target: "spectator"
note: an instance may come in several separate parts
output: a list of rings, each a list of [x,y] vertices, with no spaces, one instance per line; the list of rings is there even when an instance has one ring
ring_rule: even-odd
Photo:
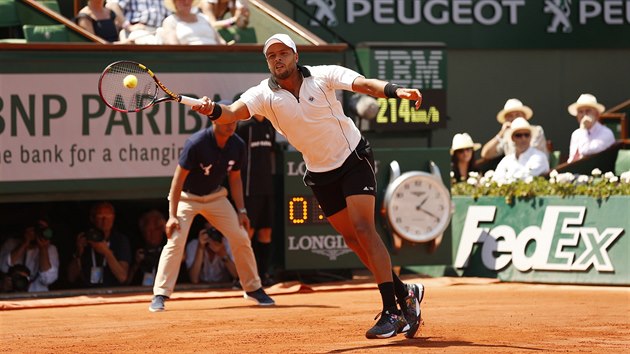
[[[113,229],[115,218],[115,211],[113,205],[108,202],[100,202],[93,205],[90,211],[90,218],[93,228],[78,234],[76,238],[76,248],[74,256],[68,267],[68,279],[70,283],[76,283],[88,287],[107,287],[125,284],[128,275],[129,265],[131,261],[131,253],[130,246],[127,236]]]
[[[57,280],[59,267],[59,258],[56,246],[51,243],[53,232],[48,226],[47,222],[43,220],[38,220],[24,229],[21,239],[15,238],[7,239],[0,250],[0,271],[7,273],[12,280],[12,287],[13,291],[26,291],[30,292],[49,291],[49,286]]]
[[[249,222],[244,204],[242,183],[240,173],[245,147],[243,142],[238,136],[234,136],[236,122],[225,124],[217,124],[213,122],[212,127],[199,131],[186,140],[171,182],[169,194],[169,218],[166,225],[167,243],[161,255],[153,291],[154,295],[149,308],[150,312],[160,312],[165,310],[165,302],[173,292],[188,233],[195,217],[200,214],[227,237],[234,255],[242,287],[245,291],[244,297],[252,300],[263,306],[276,304],[265,292],[261,285],[250,241],[246,232]],[[229,203],[227,190],[220,184],[227,178],[230,189],[230,195],[238,211]]]
[[[153,286],[159,259],[163,246],[166,240],[165,233],[165,227],[166,221],[162,213],[156,210],[150,210],[142,215],[138,224],[144,242],[143,246],[137,249],[135,253],[134,261],[130,268],[127,280],[127,284],[147,286]]]
[[[568,112],[572,115],[576,117],[579,128],[574,131],[571,136],[568,163],[581,159],[586,156],[595,154],[604,150],[611,146],[615,141],[613,132],[607,127],[599,123],[600,114],[604,112],[605,108],[602,104],[598,103],[596,97],[590,94],[581,94],[576,102],[568,106]]]
[[[515,151],[514,143],[511,138],[511,134],[510,127],[513,121],[518,117],[522,117],[528,120],[533,116],[533,112],[531,108],[525,105],[519,100],[515,98],[511,98],[506,101],[503,110],[499,111],[496,118],[498,122],[502,125],[499,133],[484,145],[481,151],[481,157],[487,160],[493,159],[503,155],[509,155]],[[532,129],[531,146],[536,148],[546,154],[548,153],[546,140],[542,126],[532,125]]]
[[[469,172],[479,172],[475,165],[474,152],[480,149],[481,145],[478,143],[474,143],[472,139],[468,133],[461,133],[455,135],[452,140],[452,145],[450,150],[451,158],[451,168],[452,174],[451,176],[455,183],[466,181],[468,177]]]
[[[174,14],[167,17],[163,22],[160,36],[163,44],[180,44],[201,45],[226,44],[225,41],[211,24],[208,19],[195,10],[201,0],[164,0],[164,6]]]
[[[240,28],[246,28],[249,23],[249,11],[246,0],[202,0],[200,7],[203,13],[210,21],[216,29],[228,28],[232,26],[236,25]]]
[[[186,267],[188,271],[191,283],[196,284],[201,282],[205,283],[230,282],[238,278],[236,267],[227,241],[219,231],[207,224],[206,228],[200,230],[198,238],[191,240],[186,247]]]
[[[105,40],[113,43],[119,41],[119,34],[124,22],[124,17],[120,16],[117,16],[115,12],[105,7],[105,0],[88,0],[87,5],[80,10],[74,20],[78,25],[87,31]]]
[[[107,0],[106,6],[115,12],[117,16],[126,19],[123,23],[123,29],[119,36],[120,40],[137,44],[157,44],[156,30],[161,26],[163,21],[169,14],[162,0]]]
[[[240,170],[244,188],[245,204],[250,222],[248,233],[252,243],[257,262],[257,266],[263,285],[268,286],[273,284],[273,280],[269,273],[271,258],[272,227],[274,220],[274,204],[273,171],[275,163],[275,130],[270,122],[263,116],[255,115],[251,119],[239,122],[237,133],[246,143],[246,162]]]
[[[532,133],[535,129],[529,124],[525,118],[520,117],[512,121],[510,132],[511,138],[515,144],[515,152],[505,156],[499,163],[492,178],[495,181],[501,183],[509,183],[514,180],[537,176],[545,173],[549,171],[549,164],[547,155],[541,151],[531,146]]]

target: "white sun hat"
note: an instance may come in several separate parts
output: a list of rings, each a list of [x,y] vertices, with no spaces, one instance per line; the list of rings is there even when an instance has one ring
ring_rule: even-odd
[[[524,118],[529,119],[533,116],[533,112],[531,108],[523,104],[520,100],[515,98],[512,98],[507,100],[504,106],[503,110],[499,111],[497,115],[497,121],[502,124],[505,122],[505,114],[516,111],[520,111],[525,114]]]
[[[266,56],[267,49],[272,45],[277,43],[281,43],[292,49],[296,54],[297,52],[296,45],[295,43],[288,35],[284,34],[274,34],[268,39],[266,41],[264,45],[263,52]]]
[[[512,121],[510,128],[511,132],[510,139],[514,134],[514,133],[518,131],[527,130],[532,134],[533,130],[531,126],[528,121],[524,118],[523,117],[519,117]]]
[[[585,106],[595,108],[599,113],[603,113],[606,107],[598,103],[596,97],[591,94],[585,93],[587,94],[581,94],[576,102],[568,106],[568,111],[572,116],[577,116],[577,110],[581,107]]]
[[[468,133],[458,133],[453,137],[450,152],[451,156],[456,150],[462,149],[473,148],[474,151],[481,149],[481,144],[477,143],[474,143],[471,137]]]

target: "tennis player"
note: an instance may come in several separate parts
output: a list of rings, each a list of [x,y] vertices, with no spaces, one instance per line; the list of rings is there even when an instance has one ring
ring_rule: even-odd
[[[375,96],[414,100],[416,109],[420,107],[422,96],[418,89],[403,88],[391,83],[375,79],[368,79],[349,69],[337,65],[319,66],[298,66],[299,56],[294,42],[287,34],[275,34],[266,41],[263,50],[271,76],[242,94],[241,98],[228,106],[215,103],[207,97],[203,97],[204,104],[192,107],[198,112],[221,124],[247,119],[256,114],[267,117],[277,131],[286,137],[295,148],[302,153],[307,169],[303,181],[311,188],[330,224],[342,235],[349,246],[373,274],[378,285],[383,305],[379,320],[366,334],[366,338],[388,338],[404,332],[408,338],[414,336],[421,322],[420,305],[425,289],[421,284],[405,284],[393,273],[390,257],[386,247],[376,230],[374,217],[376,185],[373,156],[370,146],[351,119],[344,114],[341,102],[336,98],[335,90],[346,90]]]

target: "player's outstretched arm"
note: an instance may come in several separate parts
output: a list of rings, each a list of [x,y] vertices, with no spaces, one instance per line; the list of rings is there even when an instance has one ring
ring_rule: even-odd
[[[422,95],[418,89],[406,88],[378,79],[370,79],[360,76],[355,79],[352,86],[352,91],[376,97],[383,98],[400,98],[415,101],[415,108],[419,109],[422,102]]]
[[[251,116],[247,107],[243,102],[237,101],[228,106],[211,101],[208,97],[205,96],[200,99],[204,102],[202,105],[193,106],[192,109],[204,115],[208,116],[208,118],[220,124],[226,124],[250,118]]]

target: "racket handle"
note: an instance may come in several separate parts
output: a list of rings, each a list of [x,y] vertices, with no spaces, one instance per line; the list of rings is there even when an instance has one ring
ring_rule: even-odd
[[[181,95],[179,101],[180,103],[191,106],[200,105],[204,103],[204,102],[198,99],[193,98],[186,96]]]

